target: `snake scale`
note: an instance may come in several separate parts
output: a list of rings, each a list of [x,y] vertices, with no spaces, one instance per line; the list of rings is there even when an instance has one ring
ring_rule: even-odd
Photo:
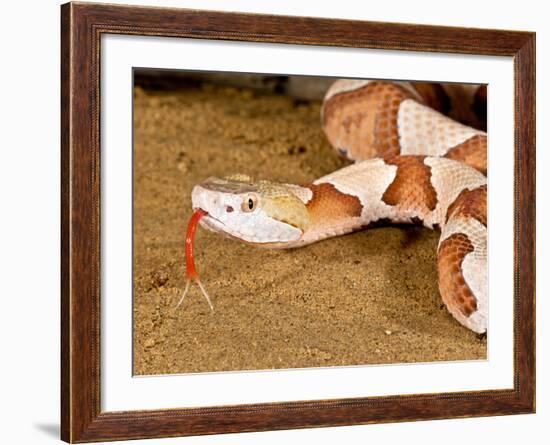
[[[254,179],[245,175],[235,175],[222,178],[210,177],[192,189],[192,206],[205,214],[199,223],[205,228],[254,245],[270,248],[296,248],[328,238],[342,235],[386,222],[416,224],[442,231],[436,253],[441,297],[448,310],[459,323],[477,333],[485,333],[487,329],[488,301],[487,289],[487,136],[485,132],[455,121],[441,112],[445,104],[439,99],[441,87],[419,87],[412,83],[374,80],[342,80],[334,82],[325,95],[321,111],[321,124],[332,146],[355,163],[306,184],[289,184]]]

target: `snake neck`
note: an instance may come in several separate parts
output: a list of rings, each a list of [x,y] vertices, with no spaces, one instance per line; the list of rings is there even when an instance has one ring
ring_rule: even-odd
[[[301,198],[306,205],[309,217],[309,222],[300,239],[284,247],[298,247],[328,238],[367,228],[382,222],[398,223],[421,224],[429,228],[443,228],[447,222],[447,211],[464,189],[473,189],[485,185],[486,179],[482,174],[459,163],[445,159],[420,156],[400,156],[389,159],[376,159],[360,162],[323,177],[302,187]],[[453,181],[460,171],[460,181]]]

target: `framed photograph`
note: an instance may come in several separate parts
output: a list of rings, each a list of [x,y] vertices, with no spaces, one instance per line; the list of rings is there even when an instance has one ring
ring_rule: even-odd
[[[535,412],[535,33],[98,4],[68,3],[62,6],[62,120],[61,438],[70,443],[527,413]]]

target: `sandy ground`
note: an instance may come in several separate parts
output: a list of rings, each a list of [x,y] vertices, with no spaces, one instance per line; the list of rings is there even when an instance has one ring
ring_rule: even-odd
[[[134,161],[134,374],[142,375],[232,370],[242,370],[480,359],[486,358],[486,340],[460,326],[442,306],[437,287],[435,252],[439,234],[425,229],[401,227],[379,228],[325,241],[292,251],[263,251],[200,229],[196,240],[197,268],[213,299],[215,310],[213,314],[195,287],[181,307],[175,308],[185,281],[184,239],[186,226],[191,213],[190,195],[193,185],[212,175],[221,176],[237,173],[298,183],[312,180],[347,164],[330,147],[319,126],[319,102],[297,101],[283,95],[260,95],[252,91],[205,85],[170,92],[135,88]]]

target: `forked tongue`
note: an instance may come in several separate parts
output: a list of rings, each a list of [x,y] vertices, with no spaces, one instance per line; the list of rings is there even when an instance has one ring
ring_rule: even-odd
[[[186,273],[186,285],[183,294],[176,307],[179,307],[183,302],[185,297],[189,290],[191,282],[195,281],[198,285],[211,310],[214,311],[214,309],[209,296],[206,290],[202,284],[197,273],[194,261],[194,243],[195,235],[199,221],[203,216],[207,215],[207,212],[199,208],[192,215],[189,221],[187,228],[185,243]]]

